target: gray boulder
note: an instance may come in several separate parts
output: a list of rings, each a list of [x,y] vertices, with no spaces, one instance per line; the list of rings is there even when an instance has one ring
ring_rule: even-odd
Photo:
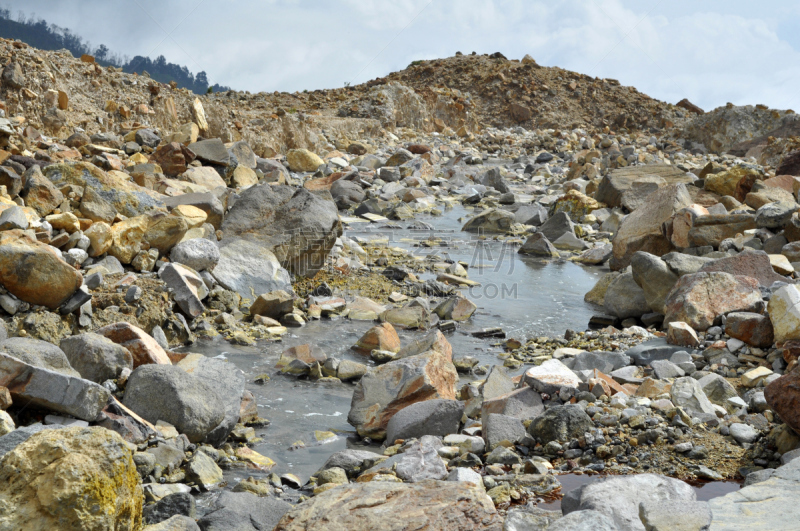
[[[179,367],[171,365],[150,365],[141,366],[134,370],[128,381],[123,400],[125,405],[146,420],[152,423],[162,420],[172,424],[179,432],[185,434],[192,443],[203,442],[206,438],[225,418],[225,406],[213,385],[189,374]]]
[[[678,276],[670,270],[667,264],[658,257],[649,253],[638,251],[631,257],[631,266],[633,279],[643,290],[646,302],[652,311],[661,314],[665,313],[664,304],[668,294],[678,280]]]
[[[537,203],[526,205],[522,205],[514,211],[515,221],[517,223],[536,226],[541,226],[548,218],[548,212],[543,206]]]
[[[402,453],[392,456],[367,470],[365,474],[384,473],[394,471],[398,478],[410,483],[414,483],[426,480],[444,480],[448,474],[447,467],[437,452],[436,448],[429,441],[423,440],[415,442]]]
[[[613,519],[600,512],[593,510],[579,510],[565,515],[546,528],[546,531],[620,531],[620,529],[615,523]]]
[[[273,252],[256,243],[241,239],[229,239],[221,244],[220,251],[220,259],[212,274],[215,280],[226,289],[237,292],[242,298],[253,302],[259,294],[280,290],[292,292],[291,280],[288,272],[282,267]]]
[[[202,531],[263,531],[272,530],[278,523],[282,517],[292,506],[287,502],[271,497],[260,497],[247,492],[234,493],[225,491],[220,494],[209,512],[197,522]]]
[[[316,473],[332,468],[340,468],[345,470],[350,476],[360,470],[365,460],[370,459],[374,459],[379,455],[368,451],[347,449],[333,454],[329,457],[323,465]]]
[[[189,145],[188,148],[199,160],[208,164],[214,164],[223,166],[227,165],[230,160],[230,155],[223,142],[218,138],[213,138],[196,142]]]
[[[539,440],[544,445],[551,441],[564,442],[576,438],[593,429],[594,425],[590,417],[577,405],[563,405],[550,408],[541,416],[533,420],[529,427],[529,432],[531,436]]]
[[[606,311],[622,319],[633,317],[640,317],[651,310],[644,291],[635,281],[632,273],[626,272],[613,279],[609,285],[605,294],[604,301],[604,306]]]
[[[522,254],[552,258],[560,256],[558,251],[554,245],[550,242],[544,234],[540,233],[534,233],[525,241],[518,251],[519,254]]]
[[[488,449],[491,450],[500,443],[504,441],[508,441],[514,444],[523,440],[526,436],[526,432],[523,424],[520,419],[510,416],[492,413],[482,418],[482,434]]]
[[[365,198],[365,192],[356,182],[340,179],[332,183],[330,191],[336,205],[339,210],[345,210],[362,202]]]
[[[652,501],[640,503],[639,510],[639,516],[647,531],[695,531],[707,529],[711,522],[711,512],[707,502],[691,502],[683,501],[662,502],[664,501],[652,502]]]
[[[737,397],[738,393],[733,385],[720,375],[715,373],[711,373],[704,376],[698,380],[698,384],[708,399],[713,403],[724,407],[729,398]]]
[[[779,230],[784,228],[790,221],[793,215],[800,207],[800,205],[793,202],[774,202],[763,205],[756,211],[755,218],[756,226],[759,228],[775,229]]]
[[[233,364],[222,360],[195,354],[187,356],[176,365],[190,374],[208,384],[217,392],[223,403],[225,410],[224,418],[215,429],[210,432],[206,438],[206,442],[215,446],[224,442],[239,420],[242,397],[245,391],[245,385],[246,381],[244,373]]]
[[[224,236],[222,241],[241,238],[251,241],[274,253],[280,263],[291,272],[304,277],[313,277],[324,265],[329,253],[342,231],[336,206],[333,202],[325,200],[303,188],[296,189],[289,186],[264,184],[251,187],[244,191],[229,211],[222,226]]]
[[[575,511],[592,510],[602,513],[612,519],[620,531],[647,531],[639,516],[639,504],[660,504],[676,502],[691,503],[696,502],[696,496],[692,487],[682,481],[655,474],[637,474],[639,475],[610,477],[592,482],[570,493],[570,499],[566,505],[562,501],[562,509],[565,515]]]
[[[63,350],[49,342],[31,338],[21,337],[11,337],[0,342],[0,352],[4,352],[28,364],[64,374],[73,377],[81,377],[80,373],[72,367],[66,355]]]
[[[496,167],[490,169],[478,179],[479,184],[493,188],[502,193],[506,193],[510,192],[510,188],[508,182],[501,176],[500,169]]]
[[[538,232],[542,233],[550,242],[554,242],[565,234],[574,234],[574,225],[570,219],[568,214],[564,212],[558,212],[551,217],[540,227]]]
[[[167,520],[176,515],[180,515],[192,518],[196,518],[196,503],[194,497],[188,493],[176,493],[163,497],[154,504],[143,507],[143,519],[148,524],[155,524]]]
[[[200,531],[200,528],[194,519],[183,515],[176,515],[157,524],[152,525],[145,527],[146,531]]]
[[[688,414],[708,414],[715,415],[716,411],[696,379],[687,376],[675,380],[670,391],[670,398],[675,406],[684,408]]]
[[[547,529],[549,525],[563,517],[560,511],[551,511],[535,507],[525,506],[523,507],[514,507],[509,509],[503,524],[503,531],[542,531]]]
[[[629,365],[631,361],[630,357],[623,353],[616,352],[592,351],[590,352],[582,352],[575,357],[570,368],[574,371],[591,370],[596,369],[606,374],[610,374],[613,371]]]
[[[68,359],[71,366],[80,373],[81,377],[97,383],[102,383],[107,380],[117,378],[124,368],[133,369],[133,358],[128,350],[105,337],[94,333],[88,333],[67,337],[61,340],[60,347]]]
[[[185,265],[196,271],[212,271],[220,260],[220,252],[218,246],[213,242],[205,238],[196,238],[175,244],[170,253],[170,261]]]
[[[386,430],[386,438],[390,443],[398,439],[405,439],[418,438],[424,435],[444,436],[453,433],[457,433],[464,410],[463,406],[458,400],[434,399],[413,404],[399,411],[389,420]]]

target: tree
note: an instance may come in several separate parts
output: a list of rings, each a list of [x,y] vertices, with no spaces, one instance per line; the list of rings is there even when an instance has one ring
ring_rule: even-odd
[[[102,43],[95,51],[95,56],[98,61],[104,61],[108,58],[109,54],[109,50],[107,46]]]

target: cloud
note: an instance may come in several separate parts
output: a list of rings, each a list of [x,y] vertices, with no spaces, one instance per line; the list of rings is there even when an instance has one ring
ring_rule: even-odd
[[[598,77],[611,77],[659,99],[675,102],[685,97],[707,109],[731,102],[738,104],[764,103],[777,108],[800,107],[800,39],[794,29],[800,21],[800,10],[794,2],[779,2],[769,10],[745,0],[710,0],[706,2],[618,0],[392,0],[341,0],[333,3],[320,0],[172,0],[138,0],[123,4],[101,0],[18,0],[9,7],[46,16],[50,22],[70,28],[95,44],[106,43],[115,53],[165,55],[169,61],[184,64],[193,71],[205,70],[212,81],[249,91],[286,91],[339,87],[348,81],[358,83],[406,67],[412,60],[451,56],[457,51],[487,53],[498,51],[513,59],[529,53],[543,65],[562,67]]]

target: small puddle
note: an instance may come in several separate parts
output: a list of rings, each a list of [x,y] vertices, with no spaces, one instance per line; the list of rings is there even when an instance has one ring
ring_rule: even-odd
[[[737,491],[742,487],[741,483],[736,481],[715,481],[711,482],[687,482],[694,490],[697,497],[697,501],[705,501]],[[571,491],[598,479],[608,476],[564,474],[556,476],[562,486],[561,491],[562,497]],[[551,500],[538,504],[538,507],[547,510],[561,510],[561,498],[555,500]]]

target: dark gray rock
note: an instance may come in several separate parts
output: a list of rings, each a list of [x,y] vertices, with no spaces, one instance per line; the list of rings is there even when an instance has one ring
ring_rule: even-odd
[[[202,531],[265,531],[272,530],[278,523],[284,514],[292,507],[289,503],[270,497],[263,498],[247,492],[235,493],[226,491],[220,494],[213,507],[212,511],[208,513],[197,522]]]
[[[550,242],[553,242],[565,234],[570,233],[574,235],[574,225],[570,219],[568,214],[564,212],[558,212],[551,217],[539,228],[539,232],[545,235]]]
[[[213,138],[196,142],[189,145],[188,148],[198,159],[205,163],[219,165],[223,166],[227,165],[230,159],[230,155],[225,147],[224,143],[218,138]]]
[[[424,435],[442,436],[458,432],[464,408],[460,401],[443,399],[434,399],[416,403],[404,408],[394,415],[388,422],[386,440],[392,442],[398,439],[405,439],[418,438]]]
[[[20,207],[11,207],[0,213],[0,231],[19,229],[24,230],[28,228],[29,223],[23,209]]]
[[[644,291],[635,281],[632,273],[627,272],[621,274],[612,280],[606,291],[603,304],[607,312],[622,319],[633,317],[639,317],[651,311]]]
[[[135,142],[141,146],[147,146],[152,148],[156,148],[160,144],[161,140],[159,136],[151,129],[138,129],[135,134]]]
[[[164,497],[152,505],[145,506],[143,509],[143,519],[148,524],[153,524],[162,522],[176,515],[180,515],[192,518],[196,518],[196,503],[194,498],[191,494],[185,493],[176,493]]]
[[[541,416],[533,420],[529,427],[530,435],[545,444],[552,441],[562,442],[569,441],[583,435],[587,431],[592,430],[594,425],[590,417],[578,405],[564,405],[550,408]]]
[[[405,482],[414,483],[430,479],[442,480],[448,476],[447,467],[438,454],[436,448],[424,440],[414,442],[403,452],[390,457],[364,472],[368,474],[394,471],[397,476]]]
[[[676,352],[685,351],[685,347],[666,344],[666,338],[656,338],[642,343],[626,351],[625,354],[630,357],[634,364],[640,366],[649,365],[652,360],[667,360]]]
[[[102,383],[107,380],[117,378],[124,368],[133,369],[133,358],[127,349],[105,337],[94,333],[87,333],[64,338],[60,343],[60,348],[65,354],[71,366],[80,373],[81,377],[97,383]]]
[[[508,441],[515,444],[523,440],[527,434],[521,420],[515,417],[499,414],[492,413],[482,418],[482,434],[488,449],[492,449],[500,443],[504,441]]]
[[[39,423],[31,425],[17,428],[9,433],[0,437],[0,458],[15,448],[34,434],[46,429],[59,429],[63,427],[59,425],[46,425]]]
[[[573,363],[570,367],[573,371],[590,370],[596,369],[606,374],[610,374],[613,371],[629,365],[632,359],[624,353],[617,352],[591,351],[593,352],[582,352],[575,357]]]
[[[201,531],[195,520],[189,517],[181,515],[176,515],[162,522],[146,527],[146,531]]]
[[[245,141],[239,141],[232,144],[230,148],[228,148],[228,153],[231,159],[235,159],[239,165],[252,169],[258,168],[258,162],[255,154],[249,144]]]
[[[331,195],[334,199],[336,205],[339,210],[345,210],[354,206],[362,202],[365,198],[365,192],[356,182],[340,179],[333,183],[330,190]]]
[[[125,405],[146,420],[152,423],[162,420],[172,424],[181,433],[186,434],[190,441],[194,443],[203,442],[206,438],[225,418],[225,406],[213,385],[187,373],[181,368],[171,365],[142,365],[133,371],[128,381],[123,400]]]
[[[64,351],[60,348],[46,341],[23,337],[11,337],[0,342],[0,352],[4,352],[28,364],[64,374],[68,376],[81,377],[80,373],[72,367]]]
[[[349,475],[353,475],[357,471],[361,469],[365,460],[374,459],[380,455],[373,452],[348,449],[332,454],[326,461],[317,473],[335,467],[344,469]]]
[[[493,188],[502,193],[507,193],[511,191],[508,183],[501,175],[499,168],[495,167],[490,169],[478,179],[479,184]]]

